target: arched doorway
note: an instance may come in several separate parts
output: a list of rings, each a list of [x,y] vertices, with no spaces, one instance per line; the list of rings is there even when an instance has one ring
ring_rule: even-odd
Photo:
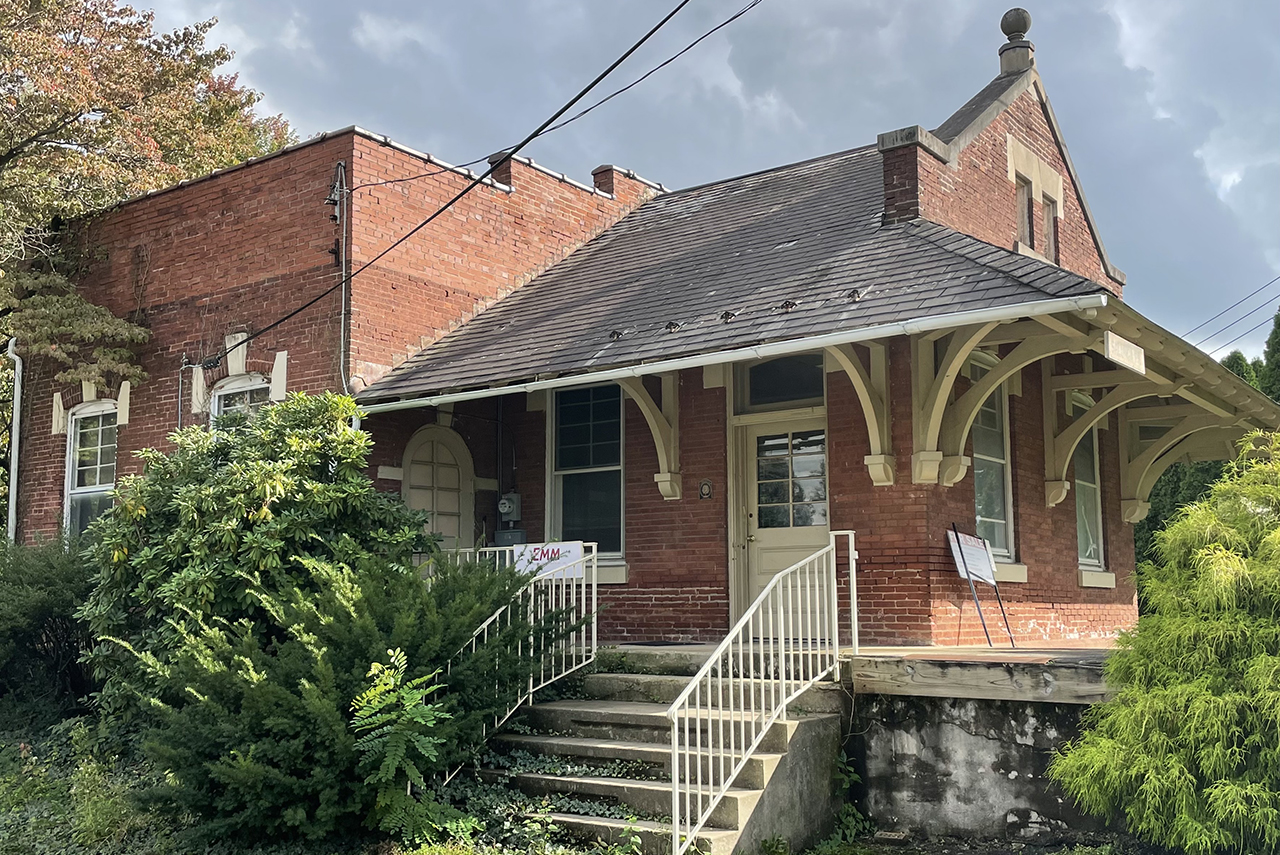
[[[462,437],[451,429],[437,425],[423,427],[413,435],[406,448],[403,463],[402,495],[408,507],[428,512],[428,530],[442,535],[441,547],[447,549],[474,547],[475,479],[472,457]]]

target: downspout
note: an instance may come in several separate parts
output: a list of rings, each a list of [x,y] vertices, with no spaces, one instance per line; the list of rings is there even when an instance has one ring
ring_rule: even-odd
[[[18,483],[23,371],[23,361],[16,352],[16,337],[11,337],[8,342],[7,353],[14,365],[14,378],[9,457],[9,480],[7,510],[7,539],[11,544],[16,540],[17,520],[17,495]]]

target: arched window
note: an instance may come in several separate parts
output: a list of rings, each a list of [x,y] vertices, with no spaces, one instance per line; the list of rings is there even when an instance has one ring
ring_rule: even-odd
[[[68,448],[64,526],[72,534],[82,534],[91,522],[112,506],[117,452],[117,402],[112,400],[96,400],[82,404],[68,413]]]
[[[1012,473],[1007,389],[1002,383],[984,402],[972,427],[973,470],[977,534],[991,543],[992,552],[998,561],[1012,561],[1015,552],[1012,489]],[[978,350],[970,358],[969,373],[971,381],[978,382],[998,361],[996,355]]]
[[[469,548],[475,545],[475,479],[472,457],[462,437],[451,429],[433,424],[417,431],[407,445],[403,461],[402,495],[408,507],[428,512],[428,530],[442,536],[441,546],[446,549]]]
[[[248,417],[270,402],[270,380],[259,373],[248,373],[228,377],[214,387],[210,397],[210,413],[212,418],[231,413],[243,413]]]

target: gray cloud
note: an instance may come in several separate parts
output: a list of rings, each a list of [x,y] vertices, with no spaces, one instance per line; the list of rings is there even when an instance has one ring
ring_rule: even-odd
[[[1096,0],[1032,6],[1038,63],[1111,257],[1129,275],[1128,302],[1177,333],[1183,332],[1280,272],[1280,56],[1280,4],[1259,0],[1207,4],[1190,0]],[[698,183],[872,142],[876,133],[910,124],[936,126],[997,72],[998,19],[1009,0],[769,0],[631,92],[531,148],[533,157],[583,180],[598,163],[617,163],[673,187]],[[245,81],[266,93],[265,108],[284,113],[304,135],[356,123],[453,162],[469,161],[517,141],[653,23],[666,6],[640,0],[495,0],[343,3],[338,0],[168,0],[156,15],[167,28],[217,14],[214,37],[237,50],[235,65]],[[618,72],[619,83],[633,78],[738,8],[743,0],[710,0],[692,4]],[[1246,351],[1259,352],[1266,328],[1245,340]]]

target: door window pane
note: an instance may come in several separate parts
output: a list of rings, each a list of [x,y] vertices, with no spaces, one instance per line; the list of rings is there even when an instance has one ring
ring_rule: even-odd
[[[806,431],[759,436],[756,441],[757,502],[758,526],[762,528],[777,528],[827,525],[826,484],[825,430]]]

